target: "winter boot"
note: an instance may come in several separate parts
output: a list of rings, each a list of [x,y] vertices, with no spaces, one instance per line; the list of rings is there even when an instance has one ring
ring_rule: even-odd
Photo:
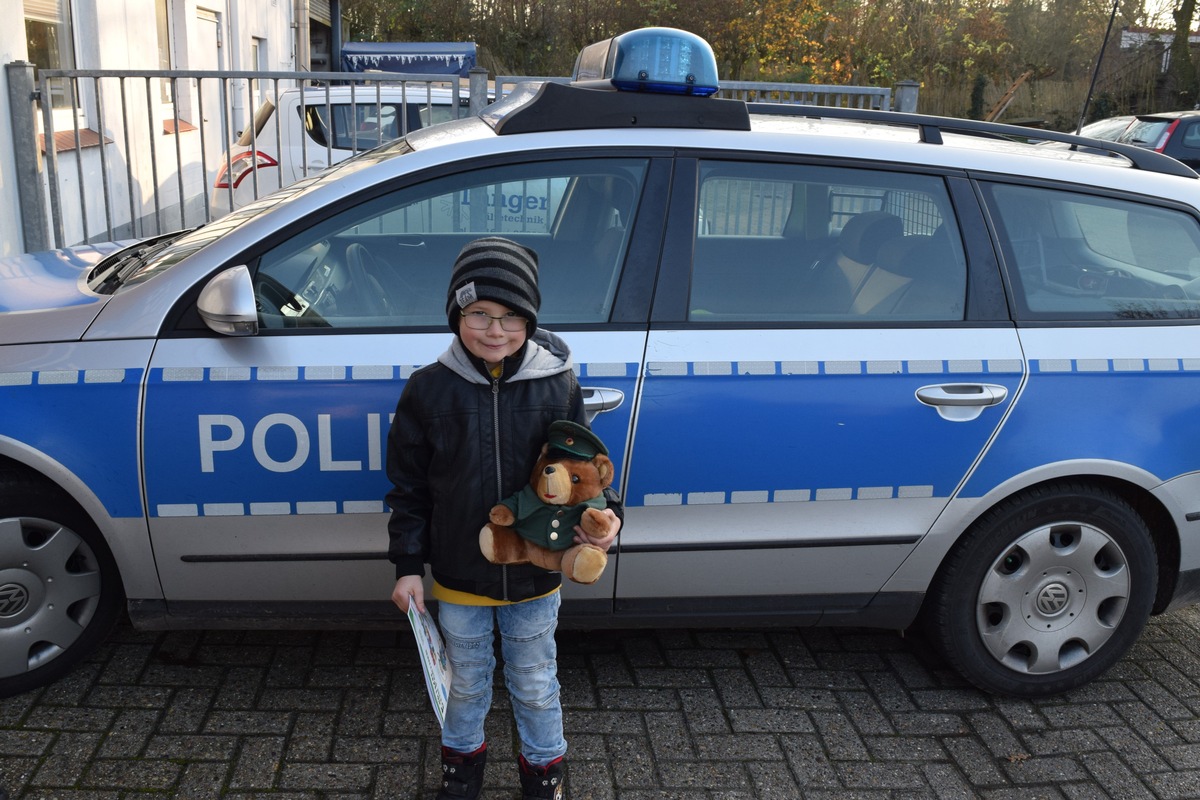
[[[564,800],[565,796],[564,791],[563,760],[561,756],[542,768],[531,765],[522,754],[519,758],[520,775],[523,800]]]
[[[462,753],[442,746],[442,787],[435,800],[477,800],[481,793],[487,752],[486,743],[473,753]]]

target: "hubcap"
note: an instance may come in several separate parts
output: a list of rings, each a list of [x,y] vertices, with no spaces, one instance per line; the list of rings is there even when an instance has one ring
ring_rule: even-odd
[[[76,532],[50,521],[31,518],[0,518],[0,564],[12,565],[0,571],[0,677],[9,677],[26,673],[58,657],[80,638],[96,614],[102,591],[102,582],[98,562],[91,549]]]
[[[976,606],[977,625],[984,645],[996,660],[1014,671],[1029,674],[1046,674],[1064,670],[1083,662],[1105,644],[1116,631],[1126,609],[1131,591],[1128,560],[1113,538],[1096,527],[1081,523],[1066,522],[1040,527],[1020,537],[992,563],[980,586]]]

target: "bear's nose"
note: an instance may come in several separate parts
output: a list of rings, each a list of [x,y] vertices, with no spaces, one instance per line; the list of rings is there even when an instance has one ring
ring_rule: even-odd
[[[556,467],[552,465],[544,468],[544,474],[549,475],[553,475],[556,471]]]

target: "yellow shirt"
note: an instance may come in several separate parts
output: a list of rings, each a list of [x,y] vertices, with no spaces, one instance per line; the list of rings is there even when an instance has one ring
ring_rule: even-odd
[[[435,581],[432,588],[432,594],[435,599],[460,605],[473,606],[498,606],[514,604],[514,601],[500,600],[448,588]],[[561,587],[557,587],[541,596],[526,598],[530,600],[539,599],[558,592]]]

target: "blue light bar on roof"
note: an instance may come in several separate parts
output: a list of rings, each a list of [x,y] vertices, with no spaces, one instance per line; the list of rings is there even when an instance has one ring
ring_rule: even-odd
[[[577,58],[573,82],[586,84],[602,82],[624,91],[639,91],[706,96],[714,94],[719,88],[715,56],[709,44],[698,36],[682,30],[658,27],[635,30],[585,47]]]

